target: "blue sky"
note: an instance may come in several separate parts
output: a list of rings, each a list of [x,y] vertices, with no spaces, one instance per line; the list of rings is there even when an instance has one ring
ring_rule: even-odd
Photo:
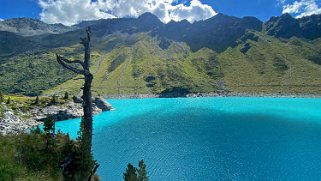
[[[38,1],[36,0],[1,0],[0,3],[0,18],[5,19],[17,17],[24,17],[39,18],[39,15],[41,11],[41,9],[38,4]]]
[[[203,0],[202,2],[209,5],[213,7],[214,10],[220,13],[241,17],[246,16],[253,16],[257,17],[262,20],[266,20],[272,16],[276,16],[282,14],[282,6],[278,6],[277,3],[273,2],[275,0]],[[18,17],[25,17],[38,18],[42,8],[38,4],[38,0],[1,0],[0,13],[0,18],[4,19]]]
[[[314,13],[321,13],[321,0],[177,0],[126,0],[126,3],[119,3],[117,7],[115,5],[119,1],[113,0],[95,0],[95,3],[88,3],[90,0],[1,0],[0,5],[0,18],[5,19],[17,17],[25,17],[38,18],[48,23],[61,23],[71,25],[83,20],[88,20],[104,18],[112,18],[134,16],[138,16],[142,13],[148,11],[153,13],[159,17],[164,22],[168,22],[171,20],[179,21],[183,19],[194,21],[209,18],[217,13],[221,13],[238,17],[249,16],[254,16],[264,21],[268,20],[271,16],[278,16],[287,11],[294,16],[300,17]],[[151,1],[155,2],[146,8],[146,4]],[[103,2],[98,5],[97,1]],[[86,1],[89,5],[85,6]]]
[[[229,15],[232,15],[240,17],[247,16],[254,16],[264,21],[267,20],[273,16],[278,16],[282,14],[282,6],[278,4],[275,0],[204,0],[204,3],[208,3],[212,5],[216,11]]]

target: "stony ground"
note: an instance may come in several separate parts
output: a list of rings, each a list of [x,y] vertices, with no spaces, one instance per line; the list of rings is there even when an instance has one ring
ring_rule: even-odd
[[[45,119],[52,118],[57,121],[66,120],[81,117],[83,114],[82,109],[82,105],[80,102],[76,103],[76,102],[71,101],[64,104],[58,105],[52,105],[44,107],[35,107],[28,111],[14,110],[10,108],[4,104],[1,105],[3,109],[2,115],[0,117],[0,134],[2,135],[13,134],[17,134],[31,128],[36,126],[42,124]],[[93,111],[95,115],[103,111],[107,111],[112,108],[110,104],[106,102],[101,98],[94,98]]]

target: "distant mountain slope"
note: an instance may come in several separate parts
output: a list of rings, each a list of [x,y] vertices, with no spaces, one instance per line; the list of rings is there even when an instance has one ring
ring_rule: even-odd
[[[235,92],[260,93],[311,94],[321,94],[321,68],[320,64],[321,56],[321,39],[310,42],[296,38],[292,38],[286,41],[281,41],[274,37],[268,36],[263,33],[253,31],[248,33],[238,41],[238,45],[223,52],[218,54],[209,49],[202,49],[196,52],[192,52],[187,44],[182,43],[170,42],[168,49],[164,50],[159,46],[160,40],[155,39],[145,34],[140,35],[142,39],[137,39],[137,42],[130,46],[123,45],[102,56],[102,61],[97,68],[95,65],[92,70],[96,72],[93,85],[95,93],[103,95],[153,93],[159,94],[173,91],[185,93],[186,91],[191,93],[206,92],[212,92],[223,89]],[[74,93],[78,93],[83,81],[70,80],[44,93],[49,94],[58,93],[62,94],[64,90],[68,90]],[[107,39],[117,38],[112,36]]]
[[[289,38],[294,36],[302,38],[311,39],[315,39],[321,37],[321,15],[314,15],[297,19],[293,18],[290,14],[285,14],[279,17],[272,17],[269,21],[264,24],[264,29],[267,33],[269,35],[285,38]]]
[[[101,62],[98,61],[96,65],[92,67],[92,71],[95,72],[94,77],[93,88],[97,94],[113,94],[158,93],[156,94],[169,93],[178,89],[182,92],[212,92],[218,88],[217,83],[221,77],[219,65],[216,59],[216,53],[208,49],[204,49],[194,53],[190,49],[185,43],[169,42],[169,48],[164,50],[159,46],[160,40],[152,37],[145,33],[119,36],[111,35],[104,40],[108,42],[116,40],[120,44],[108,53],[101,54]],[[60,91],[68,89],[74,93],[78,93],[81,85],[81,81],[75,80],[70,80],[46,92],[47,93],[59,93]],[[132,38],[133,43],[128,45],[125,41]]]
[[[236,45],[235,41],[243,35],[247,29],[262,31],[262,22],[257,19],[252,17],[238,18],[220,14],[204,21],[201,21],[191,24],[186,21],[178,22],[171,22],[168,24],[164,24],[155,16],[150,13],[145,13],[136,19],[134,18],[129,18],[111,19],[83,22],[72,27],[67,27],[60,25],[48,25],[38,20],[26,19],[17,19],[7,20],[0,23],[8,25],[15,28],[7,31],[16,33],[18,35],[28,34],[29,30],[32,29],[32,33],[36,34],[35,36],[27,37],[41,50],[66,46],[70,46],[78,42],[83,32],[83,27],[91,26],[93,33],[93,38],[98,40],[115,33],[121,34],[122,33],[132,34],[146,32],[151,32],[152,37],[159,37],[162,41],[162,48],[166,49],[166,40],[172,40],[187,43],[194,52],[205,47],[220,52],[224,51],[227,47]],[[20,53],[26,51],[34,50],[34,47],[27,47],[27,46],[17,53]]]
[[[293,38],[286,40],[280,40],[271,36],[267,36],[263,33],[254,32],[258,38],[257,41],[248,39],[237,46],[237,47],[229,49],[218,56],[223,70],[225,85],[230,91],[257,93],[262,93],[313,94],[321,94],[321,68],[320,64],[321,58],[321,38],[313,41],[307,41],[303,39]]]
[[[235,45],[235,41],[245,33],[246,29],[261,31],[263,22],[253,17],[238,18],[221,14],[219,14],[207,20],[196,22],[192,24],[187,21],[176,22],[172,21],[168,24],[164,24],[155,16],[150,13],[145,13],[136,19],[132,18],[103,20],[84,22],[76,26],[80,27],[91,26],[94,31],[96,36],[101,37],[117,32],[130,34],[144,32],[152,32],[152,36],[157,36],[168,39],[181,42],[185,42],[195,51],[199,50],[204,47],[209,48],[215,51],[224,51],[229,46]]]
[[[13,18],[15,19],[10,19],[2,21],[0,21],[0,31],[6,31],[15,33],[19,35],[26,36],[31,36],[45,34],[52,34],[52,33],[56,34],[65,32],[70,31],[75,29],[75,27],[71,27],[65,26],[61,24],[47,24],[41,21],[36,19],[24,18]]]
[[[40,45],[37,43],[29,38],[20,36],[10,32],[4,31],[0,31],[0,57],[2,57],[14,55],[18,54],[22,52],[25,52],[29,50],[35,49]]]
[[[321,22],[320,15],[315,15],[299,19],[295,19],[288,15],[272,18],[264,24],[254,17],[237,18],[220,14],[207,20],[191,23],[184,21],[164,24],[151,14],[147,13],[136,19],[132,18],[101,20],[84,22],[74,26],[75,30],[54,34],[45,34],[25,37],[11,32],[0,32],[0,82],[4,82],[0,87],[0,91],[8,93],[18,93],[32,95],[42,93],[46,94],[61,93],[68,91],[78,95],[83,80],[73,80],[77,76],[65,70],[56,63],[55,52],[70,58],[82,58],[82,49],[79,43],[79,39],[84,33],[83,27],[92,26],[92,70],[95,78],[93,84],[95,94],[107,95],[120,94],[155,93],[153,94],[213,92],[220,90],[240,92],[263,93],[284,93],[321,94],[321,34],[319,30]]]
[[[172,40],[186,42],[194,52],[205,47],[211,49],[215,51],[220,52],[224,51],[227,47],[236,45],[235,43],[237,39],[244,35],[246,30],[249,29],[258,31],[262,31],[262,22],[255,18],[251,17],[239,18],[228,16],[221,14],[219,14],[207,20],[196,22],[191,24],[186,21],[178,22],[171,22],[160,28],[155,34],[159,33],[162,36]]]

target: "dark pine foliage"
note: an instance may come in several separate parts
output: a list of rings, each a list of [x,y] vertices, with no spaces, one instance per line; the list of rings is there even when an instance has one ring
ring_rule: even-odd
[[[138,181],[138,180],[137,176],[138,177],[136,172],[136,168],[132,165],[129,163],[125,173],[124,174],[124,180],[127,181]]]
[[[124,181],[148,181],[148,177],[147,173],[146,166],[143,160],[140,160],[138,164],[139,168],[135,168],[134,166],[129,163],[127,167],[126,172],[122,175],[124,175]]]
[[[4,97],[1,91],[0,93],[0,103],[4,102]]]

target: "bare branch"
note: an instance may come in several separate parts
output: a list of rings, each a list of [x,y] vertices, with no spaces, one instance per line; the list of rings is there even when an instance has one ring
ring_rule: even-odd
[[[80,64],[83,68],[84,66],[84,62],[80,61],[81,60],[77,60],[71,61],[63,57],[59,56],[62,62],[63,60],[65,63],[72,64]]]
[[[80,44],[83,44],[85,47],[87,43],[87,39],[85,38],[80,38],[81,41]]]
[[[84,80],[84,78],[75,78],[72,80]]]
[[[64,61],[62,57],[57,54],[56,53],[57,62],[63,66],[63,67],[72,71],[78,74],[80,74],[85,75],[85,71],[83,70],[78,69],[70,65]]]

